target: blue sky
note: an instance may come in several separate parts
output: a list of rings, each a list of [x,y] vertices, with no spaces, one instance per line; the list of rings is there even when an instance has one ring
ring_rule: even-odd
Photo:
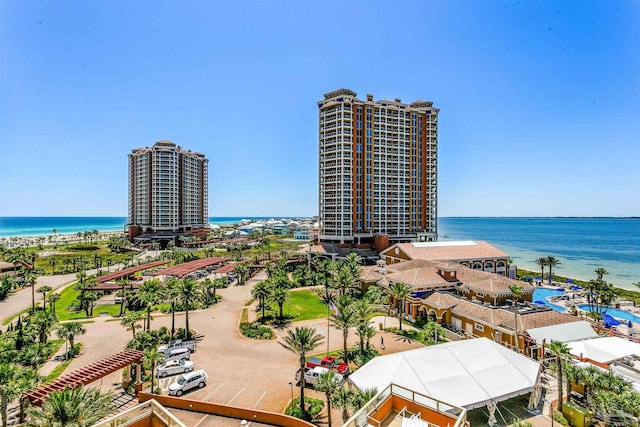
[[[479,2],[463,1],[298,1],[190,2],[134,1],[3,1],[0,10],[0,216],[126,216],[127,152],[165,138],[210,158],[209,213],[213,216],[299,216],[317,214],[318,180],[317,102],[324,93],[342,87],[381,98],[427,99],[439,109],[439,216],[640,216],[640,166],[640,1]]]

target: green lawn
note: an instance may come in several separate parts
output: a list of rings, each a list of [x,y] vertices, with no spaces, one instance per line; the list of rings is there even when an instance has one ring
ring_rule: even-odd
[[[67,308],[76,304],[76,299],[79,294],[74,288],[73,286],[69,286],[60,293],[61,298],[56,303],[56,314],[59,321],[82,319],[87,319],[84,311],[76,312]],[[93,313],[93,317],[97,317],[102,313],[106,313],[110,316],[117,316],[120,312],[120,304],[110,304],[108,305],[102,305],[94,307]]]
[[[327,314],[327,306],[321,303],[320,299],[314,292],[307,290],[294,290],[290,292],[290,302],[284,305],[283,310],[284,314],[293,316],[292,321],[298,321],[322,318],[326,318]],[[273,305],[272,313],[277,316],[277,306]]]

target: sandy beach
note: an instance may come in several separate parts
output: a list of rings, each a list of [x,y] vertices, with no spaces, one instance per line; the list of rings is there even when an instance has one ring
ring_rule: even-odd
[[[45,246],[49,246],[61,244],[85,242],[86,240],[81,237],[79,237],[77,233],[62,233],[54,234],[50,234],[35,236],[17,236],[0,238],[0,245],[10,248],[36,246],[40,245]],[[104,241],[115,235],[124,235],[123,231],[105,231],[103,232],[98,232],[97,237],[91,238],[95,241]]]

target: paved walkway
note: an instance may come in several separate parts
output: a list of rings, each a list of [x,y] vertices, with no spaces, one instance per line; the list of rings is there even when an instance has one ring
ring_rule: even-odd
[[[5,300],[0,302],[0,321],[17,316],[18,314],[31,307],[32,302],[31,287],[25,287],[18,290],[13,293]],[[36,291],[43,286],[49,286],[59,293],[63,290],[66,285],[73,283],[76,279],[77,272],[68,274],[39,276],[35,286],[35,300],[37,306],[44,296]],[[144,252],[135,256],[134,259],[142,258],[143,259],[150,255],[155,256],[156,252]],[[113,272],[124,267],[122,264],[117,264],[110,267],[108,271]],[[87,275],[92,275],[97,274],[97,269],[86,270]],[[107,270],[103,268],[102,271],[106,272]]]

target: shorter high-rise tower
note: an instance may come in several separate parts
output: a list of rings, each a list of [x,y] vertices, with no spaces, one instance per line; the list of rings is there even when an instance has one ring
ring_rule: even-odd
[[[189,232],[206,229],[208,222],[208,161],[203,154],[184,149],[169,141],[160,141],[149,147],[135,149],[128,155],[129,165],[129,206],[128,223],[130,237],[143,233],[168,232],[172,233]]]

